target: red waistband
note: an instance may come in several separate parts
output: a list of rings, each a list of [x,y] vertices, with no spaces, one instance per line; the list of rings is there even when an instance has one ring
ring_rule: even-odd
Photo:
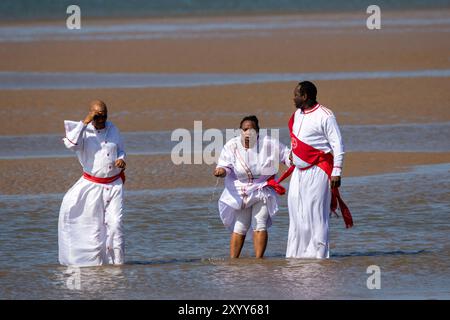
[[[123,183],[125,183],[125,176],[124,171],[121,171],[118,175],[110,177],[104,178],[96,177],[89,174],[85,172],[83,172],[83,177],[87,180],[97,183],[104,184],[109,184],[115,181],[120,178],[121,178]]]
[[[339,206],[345,223],[346,228],[349,228],[353,226],[353,221],[351,213],[348,207],[343,200],[339,192],[339,189],[335,187],[336,188],[331,188],[331,201],[330,206],[331,212],[333,212],[337,215],[336,211]],[[267,185],[273,188],[280,195],[285,194],[286,190],[280,183],[288,177],[289,177],[296,167],[295,165],[291,165],[282,175],[278,180],[275,180],[273,175],[267,180]],[[326,172],[326,170],[319,165],[322,163],[327,163],[325,162],[320,162],[317,166]],[[310,168],[315,165],[304,168],[296,168],[302,170],[306,170]]]
[[[298,169],[302,171],[307,170],[313,167],[314,166],[316,165],[312,164],[306,167],[297,167]]]

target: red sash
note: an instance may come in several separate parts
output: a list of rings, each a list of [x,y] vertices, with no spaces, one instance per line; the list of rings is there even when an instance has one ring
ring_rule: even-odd
[[[275,175],[272,175],[267,181],[267,186],[269,186],[273,188],[279,195],[284,195],[286,191],[286,190],[280,183],[280,182],[285,179],[281,179],[275,180]],[[289,167],[288,171],[290,169]]]
[[[125,175],[123,169],[118,175],[110,177],[104,178],[96,177],[89,174],[85,172],[83,172],[83,177],[88,180],[96,183],[105,184],[109,184],[115,181],[120,178],[121,178],[123,183],[125,183]]]
[[[309,163],[310,166],[299,170],[306,170],[314,166],[317,166],[323,170],[327,175],[330,180],[333,168],[334,159],[332,153],[325,153],[303,142],[294,135],[293,131],[293,127],[295,112],[294,112],[289,121],[288,125],[291,139],[292,151],[295,155],[305,162]],[[347,229],[348,228],[353,226],[353,220],[350,211],[340,195],[338,188],[332,188],[331,191],[332,195],[331,204],[331,211],[336,214],[336,210],[339,204],[339,206]],[[295,168],[293,164],[279,179],[275,181],[273,177],[269,179],[267,184],[272,187],[280,194],[284,194],[285,192],[284,188],[279,184],[291,174]],[[283,191],[283,193],[279,193],[276,189]]]

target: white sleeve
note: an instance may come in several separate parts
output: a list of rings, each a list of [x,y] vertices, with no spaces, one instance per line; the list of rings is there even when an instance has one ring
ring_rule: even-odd
[[[340,131],[335,116],[330,116],[325,119],[324,131],[327,139],[332,149],[334,158],[334,163],[333,167],[332,176],[340,176],[342,172],[345,151]]]
[[[223,148],[220,155],[218,159],[217,168],[221,167],[225,169],[227,173],[227,175],[230,173],[233,168],[233,156],[231,151],[229,145],[226,144]]]
[[[290,167],[291,165],[291,160],[289,159],[290,151],[291,151],[290,148],[289,148],[282,143],[280,141],[279,146],[279,155],[280,163],[284,163],[286,166]]]
[[[125,161],[126,157],[126,153],[124,149],[124,145],[122,137],[120,131],[117,129],[116,128],[118,137],[117,154],[117,159],[121,159]]]
[[[65,120],[64,122],[65,132],[66,136],[62,139],[66,147],[67,148],[75,151],[83,147],[83,133],[86,127],[82,120],[78,122]]]

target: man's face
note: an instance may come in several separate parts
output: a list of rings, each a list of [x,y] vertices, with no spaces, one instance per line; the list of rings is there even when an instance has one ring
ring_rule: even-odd
[[[306,94],[302,95],[301,96],[300,89],[300,85],[298,85],[294,90],[294,96],[293,100],[296,107],[297,108],[301,108],[304,104],[306,102],[307,98]]]
[[[91,107],[93,108],[92,109],[95,113],[94,120],[93,118],[94,123],[98,126],[103,126],[105,123],[107,119],[107,109],[99,105],[95,105]]]

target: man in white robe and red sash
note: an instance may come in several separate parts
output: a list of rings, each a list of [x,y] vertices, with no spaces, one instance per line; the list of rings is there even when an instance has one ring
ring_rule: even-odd
[[[107,108],[104,102],[95,99],[90,106],[90,111],[83,122],[64,121],[66,137],[62,140],[68,149],[75,151],[83,170],[83,175],[71,188],[65,195],[60,208],[58,232],[59,256],[59,261],[62,265],[73,266],[94,266],[106,264],[122,264],[124,260],[124,244],[122,224],[124,169],[126,165],[124,148],[120,132],[111,122],[107,121]]]
[[[344,148],[339,128],[333,113],[316,101],[317,90],[314,84],[308,81],[303,81],[294,90],[294,102],[297,109],[289,120],[289,127],[291,139],[293,165],[279,181],[283,179],[293,171],[289,188],[288,201],[289,215],[290,219],[286,257],[299,258],[329,258],[328,226],[330,214],[330,210],[335,211],[339,204],[346,226],[350,228],[353,224],[350,212],[340,196],[339,192],[344,156]]]

